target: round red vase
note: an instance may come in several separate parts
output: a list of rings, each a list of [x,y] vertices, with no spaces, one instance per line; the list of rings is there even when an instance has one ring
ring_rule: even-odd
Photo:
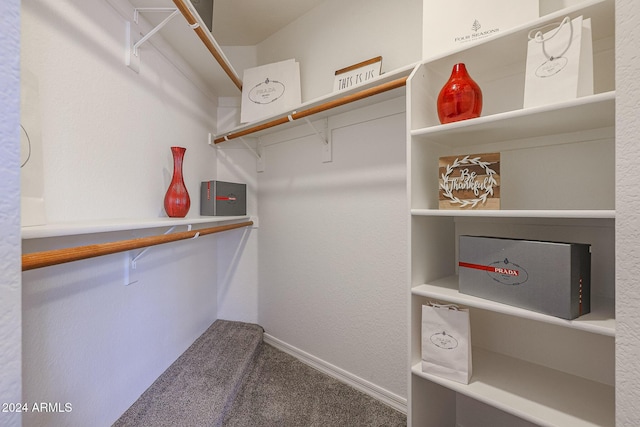
[[[173,158],[173,174],[172,179],[164,199],[164,207],[166,212],[169,217],[181,218],[186,216],[190,208],[190,199],[183,177],[183,161],[186,148],[182,147],[171,147]]]
[[[474,80],[469,76],[464,63],[457,63],[453,68],[450,78],[441,90],[437,100],[437,109],[440,122],[444,124],[472,118],[480,117],[482,109],[482,93],[480,88]]]

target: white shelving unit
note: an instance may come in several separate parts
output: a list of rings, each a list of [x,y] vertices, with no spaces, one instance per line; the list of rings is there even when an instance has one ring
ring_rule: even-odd
[[[421,62],[407,80],[408,149],[410,216],[410,380],[408,418],[410,426],[490,425],[495,426],[615,426],[614,356],[615,323],[615,143],[614,0],[589,0],[460,50]],[[459,293],[457,273],[457,239],[462,234],[589,243],[592,248],[592,312],[570,321]],[[565,16],[592,18],[594,53],[594,95],[552,105],[523,109],[527,35],[531,29],[560,20]],[[470,308],[473,351],[473,377],[467,386],[421,372],[421,305],[433,300],[458,304]],[[438,158],[445,155],[501,152],[501,210],[438,210]],[[483,117],[444,125],[439,124],[436,108],[437,95],[449,76],[454,63],[464,62],[470,74],[483,90],[484,104]]]

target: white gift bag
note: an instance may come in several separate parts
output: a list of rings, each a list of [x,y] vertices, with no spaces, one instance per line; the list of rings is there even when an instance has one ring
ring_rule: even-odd
[[[472,362],[469,309],[460,309],[455,305],[447,305],[431,304],[422,306],[422,371],[468,385],[472,372]]]
[[[524,99],[524,108],[550,104],[569,100],[584,96],[593,94],[593,55],[591,29],[591,20],[580,16],[572,20],[568,17],[564,18],[562,22],[549,25],[539,29],[530,31],[527,54]],[[551,29],[543,33],[546,28]]]

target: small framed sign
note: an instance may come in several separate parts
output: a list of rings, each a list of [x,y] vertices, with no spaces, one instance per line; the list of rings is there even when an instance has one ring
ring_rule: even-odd
[[[439,160],[439,209],[500,209],[500,153],[486,153],[484,154],[476,154],[442,157]]]
[[[365,82],[381,74],[382,57],[379,56],[374,58],[361,62],[339,70],[335,71],[334,87],[333,91],[341,91]]]

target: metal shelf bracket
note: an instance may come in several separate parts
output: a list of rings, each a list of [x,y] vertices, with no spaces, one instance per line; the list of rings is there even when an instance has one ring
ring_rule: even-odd
[[[133,70],[139,73],[140,60],[139,49],[146,41],[159,31],[176,16],[181,12],[176,8],[134,8],[134,22],[138,24],[140,12],[154,12],[169,13],[171,14],[145,35],[139,39],[132,33],[131,26],[131,22],[127,21],[125,33],[126,45],[125,61],[127,66]]]
[[[264,163],[262,143],[260,137],[257,138],[257,143],[255,148],[248,143],[243,137],[239,137],[235,138],[245,147],[243,148],[237,148],[243,150],[248,149],[256,158],[257,166],[257,172],[264,172]],[[213,140],[213,136],[210,132],[208,135],[208,144],[217,150],[221,149],[220,145],[215,144]],[[229,141],[228,140],[225,135],[225,141]]]
[[[130,255],[127,253],[125,260],[125,276],[124,285],[127,286],[139,282],[138,274],[139,270],[138,269],[137,261],[147,252],[152,248],[147,246],[135,255]],[[169,234],[175,230],[176,226],[172,226],[163,234],[165,235]],[[191,231],[192,225],[188,225],[188,231]],[[194,237],[194,238],[199,236],[199,234]]]
[[[305,121],[308,125],[318,137],[323,144],[322,153],[322,162],[325,163],[332,162],[332,142],[330,137],[330,133],[328,127],[328,119],[323,119],[324,130],[318,130],[307,117],[303,117]]]
[[[261,153],[260,153],[246,142],[243,137],[239,137],[240,142],[255,156],[258,161],[262,160],[262,158]]]

